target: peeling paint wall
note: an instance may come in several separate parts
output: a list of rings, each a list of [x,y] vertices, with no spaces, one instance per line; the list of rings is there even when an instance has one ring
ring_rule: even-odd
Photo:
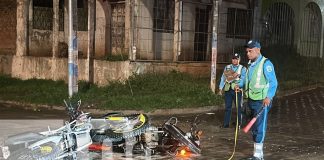
[[[174,70],[177,71],[190,74],[196,77],[210,77],[210,67],[211,69],[210,63],[175,63],[169,62],[171,63],[166,63],[160,62],[162,63],[152,62],[132,62],[131,69],[131,73],[141,74],[154,72],[155,73],[167,73]]]
[[[12,75],[11,74],[12,70],[11,68],[13,59],[12,56],[2,55],[4,56],[0,56],[0,74]]]
[[[133,74],[141,74],[153,72],[158,73],[167,73],[173,70],[191,74],[198,77],[210,77],[210,63],[164,63],[142,62],[119,61],[115,62],[98,60],[94,60],[94,83],[100,86],[108,85],[110,81],[124,81]],[[0,74],[6,74],[22,79],[30,79],[34,78],[39,79],[64,80],[66,83],[68,80],[68,75],[67,58],[36,57],[26,56],[22,56],[0,55]],[[79,59],[78,64],[79,76],[79,80],[86,80],[88,76],[87,77],[86,69],[87,59]]]
[[[43,56],[48,57],[52,56],[52,50],[53,38],[52,31],[46,30],[37,30],[35,28],[30,36],[30,40],[31,40],[29,48],[29,55],[32,56]]]

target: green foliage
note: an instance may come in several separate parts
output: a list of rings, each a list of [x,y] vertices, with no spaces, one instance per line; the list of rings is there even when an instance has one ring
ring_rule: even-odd
[[[21,80],[14,78],[8,77],[10,76],[1,75],[0,78],[0,99],[5,100],[10,100],[22,102],[26,102],[38,104],[47,104],[51,105],[58,104],[62,104],[63,97],[67,97],[68,96],[67,91],[67,87],[64,83],[63,81],[59,81],[43,80],[34,79],[26,80]]]
[[[189,75],[173,71],[167,74],[161,74],[151,73],[131,76],[126,82],[115,81],[104,87],[99,87],[90,83],[82,81],[79,82],[79,91],[76,96],[81,97],[83,105],[95,106],[100,108],[116,110],[123,109],[145,110],[148,111],[156,109],[173,108],[182,108],[218,105],[224,102],[223,101],[222,97],[216,95],[211,92],[209,86],[209,79],[195,78]],[[61,81],[57,82],[46,80],[35,80],[37,79],[23,81],[5,76],[0,76],[0,85],[4,87],[0,87],[0,99],[5,100],[12,100],[31,103],[57,105],[62,105],[62,100],[68,96],[68,91],[67,84]]]

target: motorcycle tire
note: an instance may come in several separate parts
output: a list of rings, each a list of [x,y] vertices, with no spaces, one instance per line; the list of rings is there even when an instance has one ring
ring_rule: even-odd
[[[103,141],[107,140],[111,142],[119,142],[123,140],[124,139],[130,138],[141,135],[141,134],[145,132],[145,131],[149,126],[149,120],[147,115],[143,114],[134,114],[126,115],[114,114],[111,116],[120,116],[130,118],[134,117],[143,116],[144,120],[144,122],[138,124],[134,126],[134,127],[132,130],[124,132],[116,132],[115,130],[111,129],[107,129],[104,134],[94,134],[92,137],[92,141],[94,142],[98,142],[102,143]]]
[[[19,149],[13,152],[8,158],[8,160],[53,160],[61,153],[61,149],[53,143],[49,143],[41,146],[44,147],[48,147],[49,150],[50,148],[50,152],[48,153],[44,153],[40,148],[33,150],[26,148]]]
[[[180,129],[176,126],[171,124],[164,124],[164,126],[163,127],[166,132],[170,133],[170,135],[181,143],[188,147],[192,152],[196,154],[200,154],[201,152],[201,150],[197,143],[190,139],[186,137],[186,134]]]

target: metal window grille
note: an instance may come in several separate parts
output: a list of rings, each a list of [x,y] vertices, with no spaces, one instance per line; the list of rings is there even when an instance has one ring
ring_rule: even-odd
[[[33,3],[33,29],[46,30],[52,30],[53,24],[53,4],[52,0],[34,0]],[[87,8],[87,2],[85,1],[77,1],[77,12],[73,14],[77,14],[77,20],[76,18],[74,24],[74,29],[78,28],[78,31],[87,31],[88,21],[87,22],[88,17]],[[64,31],[64,0],[60,0],[59,3],[59,29],[60,31]],[[77,25],[75,24],[78,23]]]
[[[52,0],[34,0],[33,3],[33,29],[46,30],[52,30],[53,24],[53,5]]]
[[[174,24],[174,7],[175,5],[174,0],[154,0],[154,4],[153,11],[154,15],[153,22],[153,28],[154,32],[166,32],[168,33],[173,32]]]
[[[77,0],[77,23],[78,31],[87,31],[88,29],[88,17],[87,0]]]
[[[295,17],[294,12],[290,6],[288,4],[280,2],[281,3],[274,3],[266,12],[265,17],[263,38],[264,36],[263,46],[265,47],[273,45],[279,45],[289,47],[293,47],[294,35],[294,23],[295,25],[294,19]]]
[[[181,53],[178,57],[178,61],[194,61],[192,62],[201,61],[209,61],[211,57],[211,42],[212,20],[212,2],[210,1],[201,2],[195,1],[183,1],[182,11],[181,40]]]
[[[203,61],[210,60],[210,53],[206,52],[208,51],[208,39],[209,33],[208,35],[209,23],[209,19],[211,16],[210,17],[211,6],[207,6],[207,7],[202,9],[198,8],[196,8],[196,13],[195,28],[194,47],[194,61]]]
[[[111,34],[112,46],[112,53],[115,54],[121,54],[126,55],[125,40],[125,3],[124,1],[121,3],[111,3],[112,16],[111,21],[111,30],[112,36]]]
[[[59,3],[59,31],[64,31],[64,0],[60,0]]]
[[[321,32],[322,21],[321,18],[321,13],[320,9],[317,4],[313,3],[309,3],[304,10],[302,25],[301,42],[301,52],[300,50],[301,55],[316,57],[320,57],[321,56],[320,49],[320,40],[322,35]]]
[[[227,26],[226,37],[228,38],[232,38],[249,39],[252,32],[252,18],[253,18],[252,14],[252,10],[241,9],[235,8],[228,8],[227,22]]]

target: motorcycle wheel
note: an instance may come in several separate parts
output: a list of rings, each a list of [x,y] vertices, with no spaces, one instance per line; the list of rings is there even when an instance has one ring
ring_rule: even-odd
[[[31,149],[25,148],[19,149],[13,152],[8,158],[8,160],[53,160],[61,153],[61,149],[53,143],[43,144],[40,148],[33,150],[29,150]],[[46,150],[48,151],[45,151]]]
[[[92,136],[92,140],[95,142],[103,142],[104,140],[108,140],[111,142],[118,142],[128,138],[134,137],[140,135],[145,132],[145,131],[149,126],[149,120],[147,115],[143,114],[134,114],[126,115],[114,114],[110,116],[123,117],[125,117],[130,118],[128,119],[139,117],[140,115],[140,122],[133,127],[133,129],[121,132],[117,131],[113,129],[107,129],[104,134],[96,134]]]
[[[199,146],[192,140],[186,137],[185,133],[180,129],[176,126],[171,124],[164,124],[163,128],[164,128],[166,132],[170,133],[170,135],[181,143],[188,147],[192,152],[196,154],[200,154],[201,152],[201,150]]]

